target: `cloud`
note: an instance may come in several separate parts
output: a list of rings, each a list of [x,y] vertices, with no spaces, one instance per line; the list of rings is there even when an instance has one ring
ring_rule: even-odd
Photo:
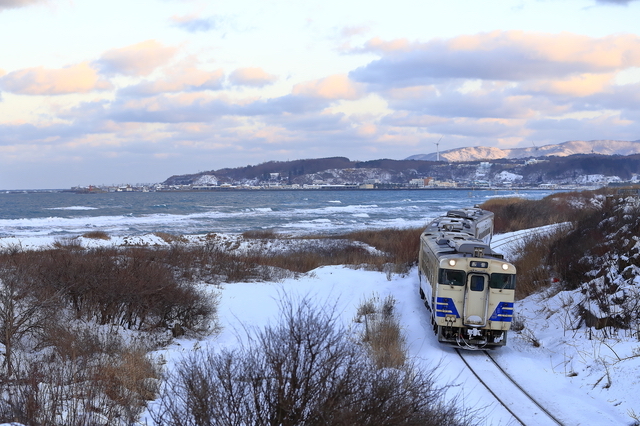
[[[97,62],[101,68],[103,72],[111,74],[121,74],[131,76],[145,76],[150,74],[157,68],[168,63],[174,57],[177,52],[177,48],[164,46],[156,40],[149,40],[122,48],[107,50]]]
[[[340,32],[341,37],[347,38],[355,36],[364,34],[370,31],[370,27],[366,26],[346,26],[341,29]]]
[[[499,90],[484,92],[461,93],[454,90],[447,92],[441,92],[439,96],[431,96],[427,95],[421,98],[416,98],[396,100],[389,100],[389,107],[395,110],[413,111],[435,116],[448,117],[490,118],[494,117],[509,118],[525,118],[535,115],[535,108],[540,106],[537,101],[529,96],[514,96]]]
[[[105,118],[120,122],[178,123],[185,122],[189,123],[202,122],[207,122],[229,116],[246,117],[269,116],[278,116],[284,114],[303,114],[321,111],[331,103],[325,99],[299,95],[288,95],[267,99],[233,101],[223,96],[211,96],[200,93],[182,93],[174,95],[165,94],[142,99],[118,100],[112,103]]]
[[[351,72],[348,76],[355,81],[390,87],[398,87],[431,84],[436,80],[451,79],[474,79],[511,81],[515,82],[548,78],[563,78],[582,73],[600,73],[611,72],[640,65],[640,37],[633,35],[616,35],[599,38],[594,38],[567,33],[556,34],[530,33],[519,31],[496,31],[489,33],[457,37],[445,40],[438,39],[423,43],[411,43],[405,40],[384,41],[372,39],[360,50],[379,54],[381,58]]]
[[[263,87],[276,81],[278,77],[267,73],[262,68],[254,67],[249,67],[247,68],[240,68],[233,71],[229,76],[229,81],[235,85],[242,86]]]
[[[292,91],[292,94],[331,100],[341,100],[339,99],[354,100],[359,99],[365,95],[362,85],[350,80],[348,76],[344,75],[334,75],[321,79],[295,85]]]
[[[4,9],[8,9],[24,7],[34,4],[39,3],[43,3],[48,0],[0,0],[0,11]]]
[[[170,71],[168,77],[164,79],[153,81],[147,81],[131,86],[125,88],[119,92],[127,96],[150,96],[165,93],[187,92],[209,90],[219,90],[223,88],[224,74],[222,70],[210,71],[206,71],[200,70],[192,66],[180,67]]]
[[[331,114],[321,114],[311,113],[313,114],[291,115],[283,115],[270,119],[268,123],[276,123],[284,127],[290,131],[303,132],[341,132],[349,130],[349,123],[346,117],[343,113]]]
[[[525,84],[523,86],[523,91],[556,95],[582,97],[588,96],[596,93],[600,93],[608,89],[613,78],[613,74],[609,73],[601,74],[597,74],[585,73],[567,78],[555,80],[542,80]]]
[[[187,15],[185,16],[172,16],[170,19],[174,26],[192,33],[199,32],[204,32],[213,30],[218,27],[218,19],[215,17],[201,18],[196,15]]]
[[[596,3],[608,4],[623,5],[627,5],[631,2],[637,0],[596,0]]]
[[[11,72],[0,78],[0,87],[5,91],[19,94],[36,95],[61,95],[75,93],[85,93],[97,90],[106,90],[111,88],[111,84],[107,81],[100,78],[96,70],[89,63],[86,62],[59,69],[46,69],[43,67],[30,68]]]

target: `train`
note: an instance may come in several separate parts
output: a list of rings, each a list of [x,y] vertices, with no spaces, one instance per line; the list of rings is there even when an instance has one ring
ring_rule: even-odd
[[[475,206],[471,208],[452,210],[430,222],[420,236],[419,265],[420,296],[429,312],[434,333],[440,343],[471,349],[496,348],[506,345],[508,331],[512,323],[516,281],[516,269],[514,265],[504,260],[504,256],[492,250],[490,245],[494,230],[494,213]]]

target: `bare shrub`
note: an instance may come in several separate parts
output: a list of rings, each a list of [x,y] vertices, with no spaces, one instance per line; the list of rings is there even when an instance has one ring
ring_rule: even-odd
[[[89,320],[94,320],[99,324],[118,324],[131,329],[168,328],[178,323],[183,330],[194,330],[205,324],[214,313],[210,299],[189,284],[177,282],[170,268],[160,261],[158,254],[152,250],[136,249],[121,251],[111,248],[99,248],[80,253],[57,250],[50,251],[33,256],[36,277],[44,288],[51,292],[56,292],[69,303],[77,316]]]
[[[346,330],[338,325],[335,310],[315,308],[307,298],[295,305],[290,301],[284,303],[281,322],[250,335],[249,343],[234,351],[215,352],[211,349],[193,352],[179,362],[177,368],[168,373],[167,381],[158,404],[151,413],[156,425],[177,426],[206,425],[310,425],[440,425],[447,426],[472,424],[455,403],[444,403],[444,389],[435,386],[433,374],[414,369],[377,368],[369,359],[365,350],[349,338]]]
[[[106,240],[110,240],[111,237],[105,232],[103,231],[92,231],[81,235],[85,238],[93,239]]]
[[[158,368],[141,351],[127,346],[124,351],[116,356],[101,356],[94,354],[64,360],[56,357],[46,361],[30,362],[22,369],[20,378],[7,386],[2,391],[7,397],[0,400],[0,421],[17,421],[27,425],[76,426],[98,425],[103,426],[126,426],[134,423],[146,405],[146,401],[154,397],[158,384]]]
[[[16,350],[25,345],[33,347],[38,340],[53,313],[57,307],[57,300],[55,296],[47,292],[38,292],[37,287],[29,275],[30,265],[26,260],[24,253],[17,252],[7,255],[0,264],[0,342],[3,346],[4,361],[2,365],[2,376],[9,380],[14,380],[14,366],[16,355]]]

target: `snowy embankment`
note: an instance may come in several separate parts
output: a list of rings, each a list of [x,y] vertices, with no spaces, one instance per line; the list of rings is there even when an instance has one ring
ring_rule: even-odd
[[[539,293],[516,303],[516,316],[524,328],[518,332],[511,332],[507,346],[492,353],[501,365],[542,404],[568,425],[632,425],[640,414],[640,344],[637,333],[623,332],[605,339],[583,325],[577,329],[572,329],[571,315],[572,303],[580,298],[579,292],[562,292],[549,297]],[[220,294],[219,317],[220,333],[200,340],[179,339],[155,354],[166,360],[165,368],[170,368],[185,354],[207,347],[215,348],[234,347],[245,338],[247,331],[278,321],[280,300],[286,295],[291,298],[306,297],[316,300],[320,306],[334,306],[344,323],[356,332],[361,325],[354,321],[358,307],[365,300],[377,295],[382,299],[390,295],[397,301],[396,308],[405,334],[410,358],[422,369],[438,368],[441,385],[454,384],[450,392],[462,395],[458,400],[473,409],[482,409],[483,423],[490,425],[516,424],[511,417],[475,379],[452,349],[438,344],[431,330],[428,313],[418,294],[418,274],[415,268],[403,276],[367,271],[344,266],[325,266],[297,277],[275,282],[227,283],[207,288]],[[169,243],[154,235],[140,237],[103,240],[81,239],[80,243],[86,247],[109,245],[165,245]],[[213,238],[239,250],[249,244],[239,236],[187,236],[190,243],[201,243]],[[25,249],[51,244],[56,241],[13,241],[2,239],[0,245],[5,248],[18,243]],[[506,233],[493,239],[496,245],[515,235]],[[499,250],[509,256],[509,244],[502,244]],[[264,243],[257,240],[250,244],[270,245],[273,250],[278,243]],[[144,415],[140,424],[151,421]]]

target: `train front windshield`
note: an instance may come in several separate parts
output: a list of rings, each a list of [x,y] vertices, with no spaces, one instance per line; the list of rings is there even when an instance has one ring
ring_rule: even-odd
[[[459,270],[443,269],[439,269],[439,277],[438,282],[441,284],[445,284],[455,286],[464,286],[466,279],[466,275],[464,271]]]
[[[516,279],[516,275],[514,274],[492,273],[490,279],[490,287],[494,289],[507,289],[511,290],[515,289]]]

